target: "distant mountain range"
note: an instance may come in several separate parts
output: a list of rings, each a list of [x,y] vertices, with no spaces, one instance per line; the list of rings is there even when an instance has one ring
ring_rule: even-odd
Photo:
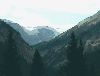
[[[30,45],[34,45],[40,43],[41,42],[48,41],[54,38],[60,34],[53,28],[46,26],[39,26],[35,27],[35,30],[34,27],[32,31],[31,31],[26,28],[21,26],[18,24],[5,19],[3,20],[12,27],[21,34],[22,38]]]

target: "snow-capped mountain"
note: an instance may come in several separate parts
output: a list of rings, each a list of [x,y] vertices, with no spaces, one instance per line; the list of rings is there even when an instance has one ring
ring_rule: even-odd
[[[28,30],[28,28],[20,26],[19,24],[12,22],[8,20],[3,20],[12,27],[21,34],[22,38],[30,45],[34,45],[44,41],[48,41],[54,38],[58,35],[60,34],[53,28],[46,26],[38,26],[34,28],[32,27],[30,28],[34,30]]]

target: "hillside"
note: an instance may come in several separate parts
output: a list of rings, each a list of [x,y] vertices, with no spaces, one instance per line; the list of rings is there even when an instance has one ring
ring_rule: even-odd
[[[30,64],[32,60],[34,52],[34,50],[22,39],[20,34],[18,33],[20,32],[18,32],[11,27],[3,21],[1,19],[0,22],[0,68],[3,64],[4,66],[5,57],[10,45],[12,44],[7,41],[10,40],[9,37],[10,34],[12,34],[12,37],[15,43],[13,46],[16,46],[15,50],[16,49],[18,54],[20,57],[19,63],[20,63],[22,70],[23,74],[26,74],[23,76],[29,76],[27,75],[28,71],[28,65],[26,64]],[[14,49],[13,51],[15,51]]]
[[[96,65],[96,67],[99,67],[100,65],[97,63],[99,63],[98,59],[100,54],[99,55],[100,50],[99,52],[100,47],[99,49],[100,41],[100,34],[99,36],[100,32],[100,11],[98,12],[94,15],[80,22],[75,26],[63,33],[58,36],[54,39],[48,42],[38,44],[38,45],[33,46],[34,48],[38,48],[41,53],[46,61],[46,64],[47,62],[48,66],[51,66],[57,69],[58,67],[63,65],[67,62],[65,58],[66,58],[66,47],[68,43],[71,32],[75,32],[75,33],[77,37],[77,38],[81,38],[83,40],[85,48],[84,50],[84,54],[87,55],[87,63],[89,67],[89,69],[92,65]],[[95,69],[98,75],[100,72],[100,68],[95,68]]]

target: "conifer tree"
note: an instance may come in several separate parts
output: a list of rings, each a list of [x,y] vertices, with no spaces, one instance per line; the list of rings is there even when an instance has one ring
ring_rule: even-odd
[[[67,55],[69,61],[68,68],[69,69],[68,76],[83,76],[81,75],[83,72],[83,45],[81,39],[78,44],[78,40],[75,35],[74,33],[75,32],[71,33],[70,39],[70,43],[69,41],[67,52],[68,50]]]
[[[83,54],[84,48],[83,43],[81,39],[79,39],[78,48],[78,54],[77,52],[78,57],[77,61],[78,69],[78,76],[85,76],[86,67],[85,62],[85,58]]]
[[[44,72],[44,67],[42,59],[38,51],[39,50],[35,50],[35,53],[34,53],[32,66],[31,69],[32,67],[31,72],[31,76],[43,76]]]

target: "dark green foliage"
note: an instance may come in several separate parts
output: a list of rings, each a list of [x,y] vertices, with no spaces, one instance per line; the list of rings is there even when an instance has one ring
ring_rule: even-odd
[[[76,39],[74,32],[73,34],[72,32],[70,39],[70,40],[67,51],[68,51],[67,54],[68,52],[67,56],[69,61],[68,68],[69,69],[68,72],[68,76],[82,76],[84,73],[83,74],[84,70],[84,66],[83,68],[84,64],[83,51],[83,47],[81,39],[78,43],[77,37]]]
[[[55,76],[67,76],[67,72],[66,71],[68,70],[66,65],[62,65],[64,66],[61,66],[57,72],[57,75]]]
[[[77,39],[75,37],[74,33],[72,33],[70,39],[70,41],[68,47],[68,56],[67,56],[70,61],[71,62],[75,62],[77,60],[73,60],[78,56],[76,55],[78,50],[77,47]]]
[[[42,59],[38,51],[39,50],[35,50],[35,53],[34,53],[32,66],[31,69],[32,67],[31,72],[31,76],[43,76],[44,72],[44,67]]]
[[[100,50],[99,49],[91,53],[86,56],[86,62],[87,68],[86,66],[87,70],[86,68],[87,71],[86,73],[87,75],[85,76],[100,76]]]
[[[96,76],[95,69],[94,65],[92,65],[88,71],[87,75],[88,74],[87,76]]]
[[[9,33],[8,42],[8,49],[5,55],[5,72],[6,76],[21,76],[21,72],[19,62],[18,64],[19,56],[20,55],[18,55],[15,42],[12,36],[12,32]]]
[[[85,65],[86,61],[86,60],[83,54],[84,48],[83,44],[81,39],[80,38],[78,45],[78,51],[77,53],[78,57],[77,62],[78,69],[77,67],[78,71],[78,76],[85,76],[86,72],[86,63]]]

